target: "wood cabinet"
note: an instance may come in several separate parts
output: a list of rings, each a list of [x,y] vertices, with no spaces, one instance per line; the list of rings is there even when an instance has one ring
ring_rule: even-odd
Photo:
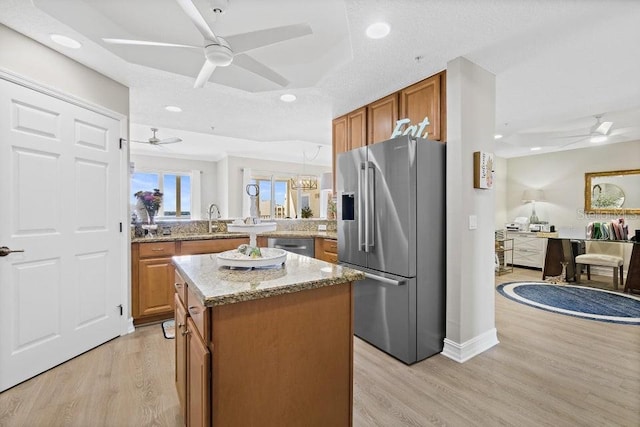
[[[177,392],[179,399],[181,411],[184,420],[186,421],[187,385],[187,341],[184,333],[187,323],[187,313],[184,306],[184,302],[181,298],[178,291],[175,295],[175,383]]]
[[[336,163],[338,154],[362,146],[388,140],[395,128],[397,120],[406,118],[410,119],[410,125],[418,126],[428,116],[430,124],[426,128],[429,139],[446,142],[446,71],[441,72],[333,120],[332,127],[333,149],[333,165],[334,191],[337,176]]]
[[[348,150],[362,147],[367,145],[367,110],[366,106],[352,112],[347,115],[347,146]]]
[[[399,91],[399,118],[409,118],[411,124],[415,125],[423,121],[425,117],[428,117],[430,123],[426,128],[429,134],[428,139],[442,140],[442,132],[441,117],[440,113],[441,109],[441,74],[437,74]]]
[[[248,238],[234,238],[230,239],[212,239],[188,241],[136,243],[132,243],[132,316],[136,325],[171,318],[174,313],[174,274],[175,270],[171,260],[173,255],[189,255],[207,253],[217,253],[236,248],[241,244],[248,243]]]
[[[187,301],[182,301],[176,293],[176,385],[184,413],[186,426],[297,425],[352,425],[353,381],[353,283],[347,283],[237,303],[205,308],[204,325],[199,327],[189,308],[200,303],[183,279],[176,272],[176,283],[181,283],[187,288]],[[208,328],[209,339],[201,335],[202,327]],[[183,315],[186,319],[185,327],[179,329]],[[189,307],[185,312],[183,302]]]
[[[132,244],[132,314],[135,324],[159,320],[170,317],[174,310],[174,267],[171,261],[171,257],[176,254],[176,247],[175,242],[153,242],[149,243]]]
[[[389,139],[395,127],[398,117],[398,94],[396,93],[390,95],[372,103],[367,106],[367,126],[368,130],[367,143],[368,145],[387,140]]]
[[[180,255],[191,255],[209,253],[218,253],[237,248],[242,244],[245,244],[249,242],[248,238],[233,238],[229,239],[218,239],[202,240],[182,241],[180,245]]]
[[[211,354],[207,346],[202,338],[199,334],[192,318],[187,316],[187,366],[186,370],[187,376],[187,391],[186,414],[187,425],[191,427],[203,427],[211,425],[210,418],[210,379],[211,365],[210,358]]]
[[[317,237],[315,239],[315,257],[326,262],[337,263],[337,240],[325,238]]]
[[[333,120],[332,125],[332,139],[333,143],[332,148],[332,156],[333,160],[332,165],[333,189],[336,190],[336,179],[337,155],[344,152],[348,151],[349,149],[347,142],[347,116],[345,115]]]
[[[174,277],[176,282],[175,305],[176,338],[175,343],[175,382],[181,408],[181,413],[187,426],[210,426],[210,390],[211,354],[208,348],[206,339],[202,336],[196,320],[189,314],[193,312],[192,307],[202,308],[201,315],[205,313],[204,307],[197,300],[189,303],[188,286],[177,272]],[[185,301],[181,295],[181,289],[185,289],[188,293]]]

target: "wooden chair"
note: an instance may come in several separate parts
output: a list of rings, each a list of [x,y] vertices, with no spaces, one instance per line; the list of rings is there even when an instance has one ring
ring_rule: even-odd
[[[621,284],[624,284],[623,276],[624,252],[624,245],[621,243],[601,241],[586,241],[586,254],[575,256],[576,268],[576,283],[580,283],[580,277],[583,264],[587,266],[587,278],[591,281],[590,265],[603,266],[613,268],[613,286],[616,291],[618,288],[618,275]]]

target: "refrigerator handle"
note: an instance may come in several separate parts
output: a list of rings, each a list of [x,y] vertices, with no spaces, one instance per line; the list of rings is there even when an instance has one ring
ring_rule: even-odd
[[[376,275],[370,273],[364,272],[365,277],[369,279],[377,281],[383,283],[396,286],[400,286],[406,283],[406,280],[401,280],[399,281]]]
[[[375,245],[375,223],[374,218],[376,210],[375,203],[375,170],[372,162],[367,162],[367,216],[368,222],[366,231],[367,235],[366,240],[368,248],[373,248]]]
[[[362,251],[363,247],[366,251],[366,246],[363,240],[363,228],[364,224],[363,211],[363,199],[365,192],[363,189],[363,179],[364,165],[362,162],[359,167],[358,174],[358,189],[357,196],[358,212],[357,216],[358,238],[358,250]]]

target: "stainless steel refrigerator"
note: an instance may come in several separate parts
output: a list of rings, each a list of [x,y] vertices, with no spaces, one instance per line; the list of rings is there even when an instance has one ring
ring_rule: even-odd
[[[338,259],[341,264],[363,271],[367,279],[355,283],[355,310],[354,329],[357,336],[406,363],[410,364],[442,351],[445,326],[445,146],[437,142],[407,136],[403,136],[337,155],[338,228]]]

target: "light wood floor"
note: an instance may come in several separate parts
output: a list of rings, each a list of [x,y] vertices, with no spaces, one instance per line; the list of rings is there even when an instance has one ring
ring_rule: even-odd
[[[355,344],[354,401],[354,426],[484,426],[503,425],[526,426],[640,426],[640,327],[590,321],[543,311],[511,301],[496,293],[496,323],[500,344],[462,365],[438,355],[408,367],[358,339]],[[173,384],[173,341],[164,339],[159,325],[138,328],[134,334],[118,338],[18,386],[0,394],[0,426],[182,426]],[[540,279],[540,271],[517,269],[514,273],[499,276],[495,283]]]

